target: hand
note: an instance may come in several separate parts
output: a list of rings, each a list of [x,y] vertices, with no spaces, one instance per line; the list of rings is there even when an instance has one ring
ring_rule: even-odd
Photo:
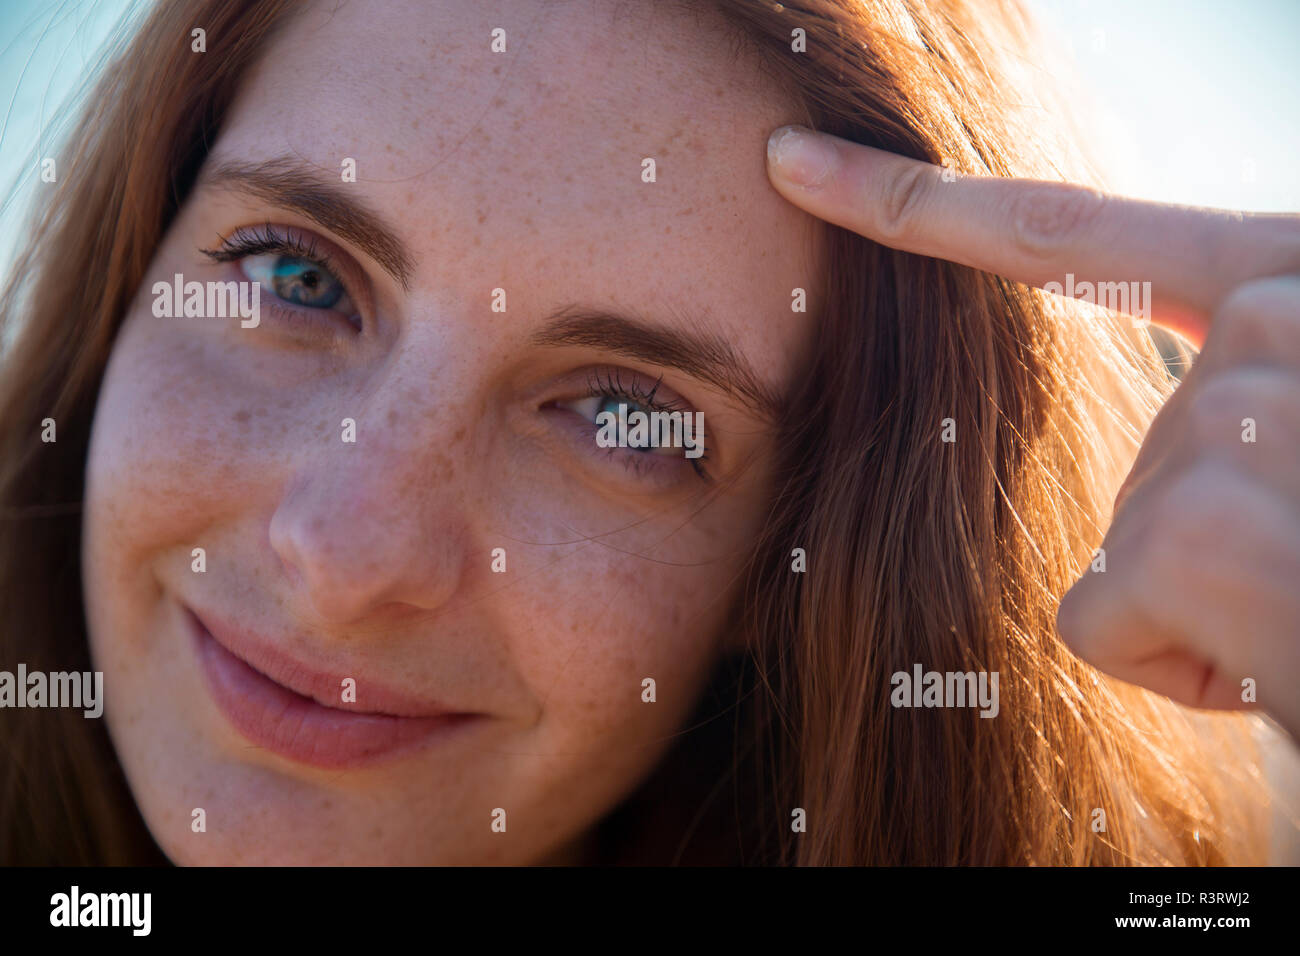
[[[1258,704],[1300,741],[1300,302],[1300,217],[1197,209],[1118,198],[1070,184],[953,175],[942,168],[807,130],[784,127],[769,140],[769,175],[778,193],[816,216],[887,246],[920,255],[942,258],[1038,287],[1075,275],[1087,281],[1150,281],[1150,320],[1179,332],[1202,350],[1193,368],[1154,420],[1119,496],[1104,543],[1109,573],[1086,572],[1061,602],[1056,627],[1073,652],[1107,673],[1199,708],[1248,709],[1242,682],[1254,679]]]

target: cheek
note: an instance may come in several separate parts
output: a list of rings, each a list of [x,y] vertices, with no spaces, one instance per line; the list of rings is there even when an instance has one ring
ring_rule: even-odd
[[[158,548],[176,548],[175,558],[188,564],[190,548],[202,544],[198,533],[224,515],[237,514],[246,507],[247,476],[265,474],[272,452],[273,428],[249,428],[254,418],[269,415],[268,409],[234,389],[219,387],[220,378],[207,369],[213,343],[162,323],[168,321],[133,313],[121,330],[99,396],[87,467],[85,548],[88,566],[94,571],[128,575],[140,573]]]
[[[215,529],[249,510],[248,476],[268,473],[268,450],[246,442],[247,399],[234,390],[217,388],[207,366],[212,344],[161,323],[166,321],[132,312],[121,329],[100,391],[87,461],[82,562],[88,633],[94,656],[122,694],[106,690],[109,706],[123,722],[152,724],[149,710],[140,704],[152,694],[134,682],[177,687],[186,673],[185,644],[164,638],[175,630],[173,621],[162,621],[159,581],[179,581],[191,576],[192,549],[203,546],[210,565],[219,545]]]
[[[530,733],[509,748],[519,756],[511,767],[518,792],[539,815],[537,826],[572,829],[574,820],[594,821],[634,790],[672,746],[694,710],[718,656],[724,613],[718,591],[731,577],[689,566],[683,567],[590,541],[583,549],[517,588],[498,607],[509,608],[505,631],[511,636],[508,652],[540,714]]]
[[[119,332],[99,394],[87,462],[81,558],[89,639],[97,666],[104,670],[110,727],[148,726],[165,736],[168,722],[157,718],[161,696],[156,688],[179,686],[186,673],[182,645],[156,637],[171,633],[172,621],[162,619],[156,572],[170,563],[188,574],[192,548],[205,544],[203,533],[217,515],[238,501],[240,488],[236,475],[250,473],[227,398],[204,387],[200,344],[133,310]],[[154,739],[150,763],[167,750]]]
[[[659,558],[626,552],[593,542],[568,560],[559,574],[549,575],[544,587],[517,594],[511,601],[519,620],[512,629],[517,641],[511,652],[544,710],[543,729],[566,745],[601,751],[651,743],[674,732],[689,713],[719,654],[725,611],[721,593],[727,579],[721,568],[679,567]]]

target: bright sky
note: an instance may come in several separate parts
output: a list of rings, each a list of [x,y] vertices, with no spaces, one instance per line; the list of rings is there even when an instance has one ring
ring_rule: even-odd
[[[1113,190],[1124,194],[1181,203],[1270,211],[1300,211],[1300,182],[1296,161],[1300,151],[1300,6],[1297,0],[1026,0],[1060,39],[1062,52],[1073,52],[1075,74],[1084,84],[1100,120],[1096,143],[1106,162]],[[105,38],[122,14],[141,7],[140,0],[2,0],[0,7],[0,272],[9,262],[33,185],[39,185],[37,156],[53,111],[79,84]],[[21,176],[23,185],[15,196],[10,189]]]
[[[1115,192],[1154,200],[1259,211],[1300,212],[1300,18],[1298,0],[1026,0],[1047,27],[1054,26],[1067,51],[1072,49],[1076,75],[1094,101],[1103,122],[1096,134],[1105,151],[1109,181]]]

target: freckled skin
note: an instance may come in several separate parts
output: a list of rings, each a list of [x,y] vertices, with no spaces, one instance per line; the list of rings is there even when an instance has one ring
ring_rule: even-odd
[[[415,1],[312,6],[288,25],[248,77],[213,154],[248,161],[294,154],[337,177],[341,156],[357,159],[356,196],[388,221],[411,251],[414,269],[407,292],[357,249],[303,219],[233,193],[195,192],[160,246],[117,339],[96,412],[89,465],[82,559],[93,657],[105,674],[106,718],[134,794],[160,846],[180,864],[523,863],[568,859],[591,827],[650,772],[686,719],[719,656],[735,645],[725,615],[770,488],[771,437],[743,406],[692,378],[588,349],[542,350],[528,340],[550,312],[572,303],[632,310],[668,325],[681,316],[729,340],[768,382],[787,385],[813,331],[789,306],[791,288],[816,286],[816,227],[768,186],[763,164],[767,132],[796,118],[755,69],[731,62],[718,29],[613,2],[459,4]],[[452,708],[491,715],[471,734],[379,765],[334,772],[311,768],[250,745],[215,709],[183,628],[180,604],[209,608],[254,631],[297,634],[283,649],[321,669],[384,682]],[[236,228],[270,222],[322,234],[356,262],[370,293],[364,336],[307,342],[277,331],[264,289],[260,330],[214,319],[156,319],[151,312],[153,281],[238,279],[196,251]],[[580,397],[554,383],[589,365],[614,365],[658,379],[702,413],[717,450],[712,490],[680,461],[670,483],[648,483],[559,428],[543,401]],[[640,182],[642,157],[662,157],[657,184]],[[493,26],[507,28],[508,54],[488,52]],[[491,289],[508,289],[508,312],[491,312]],[[491,550],[506,548],[507,573],[491,572]],[[206,548],[207,572],[191,572],[192,548]],[[207,833],[190,832],[193,808],[206,810]],[[656,679],[658,702],[641,702],[643,678]],[[356,444],[341,441],[343,418],[357,421]],[[507,833],[491,832],[491,813],[507,810]]]

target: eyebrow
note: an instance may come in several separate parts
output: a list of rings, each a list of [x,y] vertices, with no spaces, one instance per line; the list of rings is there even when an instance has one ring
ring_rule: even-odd
[[[285,156],[258,162],[223,161],[206,169],[201,178],[201,184],[220,188],[240,190],[281,208],[294,211],[351,242],[379,263],[405,290],[409,290],[413,266],[412,257],[391,226],[341,185],[322,178],[319,170],[294,158]]]
[[[535,345],[554,347],[572,346],[601,349],[655,365],[676,369],[747,403],[769,420],[777,420],[782,406],[780,391],[762,381],[749,364],[725,339],[711,332],[672,330],[653,324],[639,317],[621,315],[601,310],[567,306],[549,316],[546,324],[530,337]]]

